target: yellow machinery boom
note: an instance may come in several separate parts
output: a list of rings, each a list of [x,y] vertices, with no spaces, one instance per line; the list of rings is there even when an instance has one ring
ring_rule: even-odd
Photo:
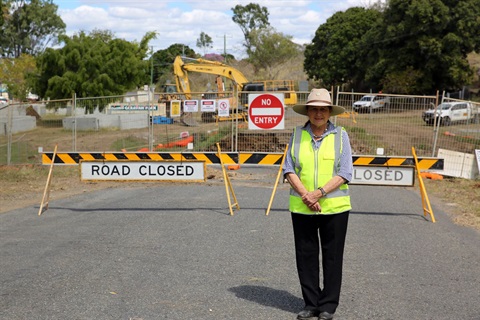
[[[251,82],[238,70],[233,67],[220,62],[201,59],[191,59],[193,62],[184,63],[182,56],[177,56],[174,61],[173,65],[176,84],[178,92],[183,93],[187,99],[191,99],[191,94],[190,85],[188,77],[188,72],[196,72],[217,75],[217,93],[224,93],[222,77],[229,79],[234,83],[234,89],[240,96],[242,105],[246,106],[248,102],[248,93],[254,92],[257,93],[271,91],[284,93],[285,101],[285,105],[293,105],[297,103],[297,97],[295,91],[293,80],[262,80]]]

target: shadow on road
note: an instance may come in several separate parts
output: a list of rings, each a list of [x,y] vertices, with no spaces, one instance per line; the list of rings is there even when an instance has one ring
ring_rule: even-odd
[[[296,313],[304,307],[304,304],[302,299],[293,295],[287,291],[274,289],[262,286],[242,285],[244,286],[233,287],[228,290],[232,292],[239,298],[257,303],[265,306],[274,308],[289,312]]]
[[[420,213],[411,213],[391,212],[373,212],[355,211],[351,211],[352,216],[353,215],[361,215],[382,216],[403,216],[420,220],[429,221],[427,218]]]
[[[184,208],[180,207],[171,208],[165,207],[133,207],[129,208],[125,207],[109,207],[85,208],[71,207],[53,206],[49,206],[48,210],[66,210],[74,212],[88,212],[92,213],[99,212],[157,212],[169,212],[190,211],[207,210],[227,215],[229,216],[228,207],[185,207]],[[266,212],[266,208],[256,207],[241,207],[240,210],[233,210],[236,212],[241,212],[241,210],[251,210],[262,212]],[[290,212],[286,209],[271,209],[271,212]],[[37,210],[40,206],[34,206]]]

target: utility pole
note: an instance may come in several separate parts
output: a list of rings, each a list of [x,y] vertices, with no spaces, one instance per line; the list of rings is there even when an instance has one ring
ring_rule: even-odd
[[[224,63],[227,64],[227,58],[226,43],[227,34],[225,34],[223,35],[224,41]],[[233,36],[229,36],[230,39]]]
[[[149,151],[153,151],[153,118],[151,114],[151,107],[152,109],[150,96],[151,92],[151,89],[153,85],[153,46],[151,46],[151,53],[150,60],[151,64],[150,69],[150,85],[149,83],[147,94],[148,92],[148,107],[147,105],[148,111],[148,135],[149,147]]]

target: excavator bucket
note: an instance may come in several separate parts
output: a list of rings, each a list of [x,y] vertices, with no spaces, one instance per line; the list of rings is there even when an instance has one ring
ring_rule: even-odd
[[[193,117],[193,113],[183,113],[181,117],[180,118],[181,123],[187,126],[197,126],[199,125],[195,119]]]

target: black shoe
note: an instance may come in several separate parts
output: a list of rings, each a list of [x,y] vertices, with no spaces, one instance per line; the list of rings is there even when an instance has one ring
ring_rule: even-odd
[[[334,316],[334,315],[328,312],[324,311],[319,314],[318,320],[332,320]]]
[[[318,311],[314,310],[303,309],[297,316],[297,319],[302,320],[304,320],[318,317],[319,313]]]

